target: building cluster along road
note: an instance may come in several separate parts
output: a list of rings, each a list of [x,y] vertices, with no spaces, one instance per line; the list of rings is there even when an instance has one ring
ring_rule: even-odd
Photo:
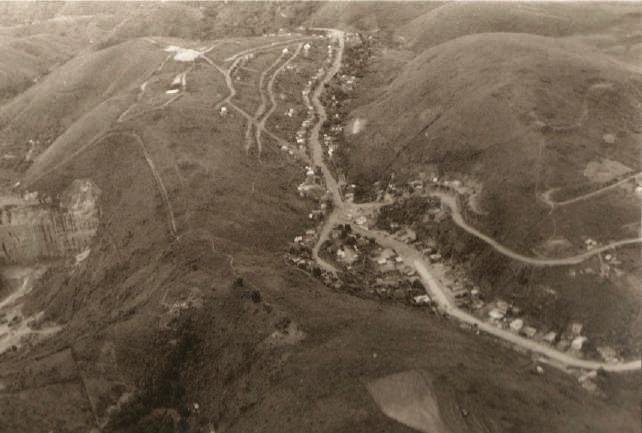
[[[375,240],[380,246],[392,248],[398,253],[405,263],[415,268],[427,292],[442,313],[461,322],[474,326],[481,331],[494,336],[537,356],[543,361],[564,369],[603,369],[607,371],[616,372],[640,370],[642,364],[640,359],[616,364],[579,359],[538,341],[531,340],[483,321],[456,306],[443,287],[430,271],[431,265],[417,249],[396,239],[386,232],[365,228],[353,223],[349,217],[356,207],[378,204],[366,204],[354,205],[343,200],[338,184],[323,160],[323,150],[319,138],[320,129],[326,119],[325,109],[319,100],[325,86],[341,68],[344,49],[344,32],[324,28],[333,39],[338,41],[338,51],[330,68],[315,90],[312,95],[312,103],[317,113],[317,120],[311,131],[309,139],[310,151],[313,163],[320,167],[333,202],[333,211],[325,221],[313,250],[313,257],[322,269],[336,273],[335,268],[319,256],[319,251],[334,226],[341,223],[349,224],[354,231]],[[530,264],[544,266],[565,265],[579,263],[598,253],[598,250],[565,259],[539,259],[522,256],[504,247],[490,237],[483,234],[466,223],[458,210],[456,200],[446,194],[436,194],[451,208],[453,220],[462,228],[493,246],[497,250],[510,257]],[[640,242],[640,239],[631,239],[603,247],[607,249],[627,244]]]

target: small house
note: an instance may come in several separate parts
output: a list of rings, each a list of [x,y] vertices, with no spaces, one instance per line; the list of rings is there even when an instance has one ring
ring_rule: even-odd
[[[490,310],[488,314],[491,319],[493,320],[497,320],[497,321],[501,320],[505,317],[505,313],[503,313],[497,309],[495,308],[494,308]]]
[[[522,333],[527,337],[531,338],[535,336],[537,332],[536,328],[529,326],[524,326],[522,329]]]
[[[557,337],[557,333],[553,331],[551,331],[544,335],[543,340],[544,341],[549,344],[553,345]]]
[[[578,336],[572,340],[571,345],[571,349],[575,351],[581,351],[583,345],[587,340],[587,338],[583,336]]]
[[[415,296],[413,297],[413,301],[415,305],[429,305],[431,301],[430,297],[426,294],[422,294],[422,295]]]
[[[509,326],[511,330],[512,331],[517,333],[523,328],[524,324],[523,320],[521,319],[516,319],[512,321]]]

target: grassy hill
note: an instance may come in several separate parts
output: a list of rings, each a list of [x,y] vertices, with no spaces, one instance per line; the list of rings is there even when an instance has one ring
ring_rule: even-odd
[[[422,14],[398,29],[398,34],[416,50],[422,50],[462,36],[493,32],[534,34],[538,35],[556,37],[597,32],[623,21],[634,22],[639,12],[635,5],[617,5],[605,3],[594,3],[590,5],[570,2],[566,3],[544,3],[512,2],[508,4],[496,2],[451,2]]]
[[[64,61],[68,60],[75,51],[79,48],[78,44],[63,38],[52,35],[35,35],[23,37],[5,37],[0,44],[0,55],[2,59],[3,71],[0,75],[0,101],[5,101],[29,88],[44,75]]]

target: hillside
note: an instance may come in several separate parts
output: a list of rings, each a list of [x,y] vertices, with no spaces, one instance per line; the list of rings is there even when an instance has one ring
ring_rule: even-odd
[[[53,36],[44,37],[36,35],[18,38],[11,37],[3,38],[0,48],[4,71],[0,80],[0,100],[4,101],[22,92],[36,82],[44,75],[64,61],[68,60],[77,48],[77,44],[71,44],[66,40]]]
[[[408,2],[394,3],[364,1],[360,2],[328,2],[321,5],[307,20],[311,26],[332,26],[353,31],[381,31],[387,33],[393,33],[401,26],[411,22],[418,16],[422,16],[432,10],[440,7],[444,3],[436,2]]]

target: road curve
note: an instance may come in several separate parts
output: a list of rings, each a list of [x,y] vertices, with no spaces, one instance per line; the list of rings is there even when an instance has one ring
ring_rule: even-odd
[[[501,244],[492,238],[467,223],[462,216],[456,199],[451,194],[437,191],[427,193],[431,196],[437,197],[450,208],[453,221],[461,228],[472,235],[484,241],[500,253],[512,259],[535,266],[566,266],[578,264],[600,253],[619,247],[640,243],[642,242],[642,238],[632,238],[616,241],[585,252],[574,256],[559,258],[539,258],[526,256],[516,252]]]
[[[554,201],[549,196],[560,188],[553,188],[539,195],[538,198],[552,208],[560,206],[559,207],[582,201],[601,194],[633,179],[642,175],[642,172],[636,172],[612,184],[608,185],[586,194],[575,197],[574,198],[561,201]]]

